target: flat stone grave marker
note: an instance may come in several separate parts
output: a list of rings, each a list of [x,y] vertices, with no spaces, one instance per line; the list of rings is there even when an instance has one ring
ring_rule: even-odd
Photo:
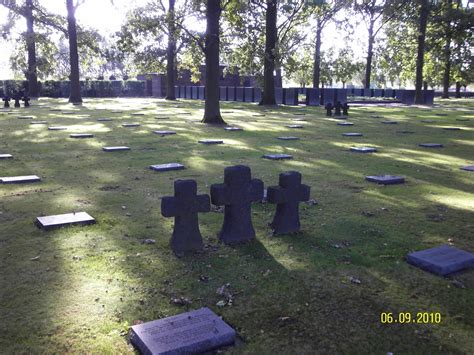
[[[280,137],[276,137],[278,138],[276,139],[289,141],[294,140],[300,140],[300,138],[299,137],[287,136],[284,136]]]
[[[431,120],[421,120],[421,122],[426,123],[432,123],[435,121]]]
[[[202,308],[197,310],[158,320],[132,326],[130,333],[130,342],[143,354],[150,354],[156,355],[163,354],[195,354],[208,353],[221,347],[231,345],[235,343],[236,332],[218,316],[208,308]]]
[[[49,110],[52,112],[60,112],[63,110],[59,109],[56,109],[54,108]]]
[[[352,126],[355,124],[351,122],[338,122],[337,125],[342,126]]]
[[[364,135],[361,133],[350,132],[348,133],[344,133],[341,135],[348,137],[359,137]]]
[[[10,159],[14,157],[10,154],[0,154],[0,160],[5,159]]]
[[[443,113],[435,113],[436,116],[442,116],[440,117],[449,116],[447,114]]]
[[[130,150],[130,148],[126,146],[111,146],[109,147],[102,147],[103,151],[109,152],[122,151],[126,151]]]
[[[98,118],[97,121],[100,122],[106,122],[113,121],[113,119],[111,118]]]
[[[170,117],[168,116],[156,116],[155,119],[159,120],[170,119]]]
[[[32,116],[17,116],[18,119],[33,119],[36,117]]]
[[[462,250],[457,248],[446,245],[443,245],[425,250],[409,253],[407,256],[407,262],[424,270],[438,275],[443,276],[474,266],[474,254]]]
[[[384,121],[381,121],[382,124],[398,124],[398,121],[393,121],[388,120]]]
[[[61,114],[66,115],[70,115],[77,114],[80,112],[66,111],[62,111]]]
[[[440,148],[444,147],[443,144],[437,143],[423,143],[419,144],[420,147],[431,148]]]
[[[444,130],[453,131],[458,131],[462,129],[458,127],[457,127],[443,127]]]
[[[217,144],[222,144],[224,143],[223,140],[208,139],[205,139],[197,141],[202,144],[210,145]]]
[[[40,177],[39,177],[35,175],[30,175],[32,176],[26,176],[6,177],[0,177],[0,182],[4,184],[29,183],[38,182],[42,181],[41,180]]]
[[[124,113],[124,111],[116,110],[110,112],[116,114]]]
[[[125,123],[121,125],[123,126],[121,127],[129,128],[141,126],[140,125],[139,123]]]
[[[60,227],[72,225],[87,225],[95,223],[95,219],[85,212],[79,212],[77,213],[73,213],[49,216],[37,217],[36,224],[41,228],[47,230]]]
[[[254,114],[251,116],[258,117],[263,117],[266,115],[264,114]]]
[[[403,184],[405,181],[404,177],[399,176],[387,175],[381,175],[379,176],[366,176],[366,180],[372,182],[385,185],[399,184]]]
[[[303,128],[303,125],[286,125],[287,128],[299,129]]]
[[[470,120],[467,118],[457,118],[456,121],[458,121],[465,122]]]
[[[416,132],[405,130],[401,131],[396,132],[398,133],[403,134],[413,134]]]
[[[185,169],[184,165],[177,163],[168,163],[166,164],[150,165],[150,169],[154,170],[155,171],[163,172],[166,171],[181,170]]]
[[[375,115],[370,116],[373,118],[379,119],[384,118],[383,116]]]
[[[170,135],[175,135],[176,133],[175,131],[167,130],[155,130],[157,131],[153,131],[153,133],[163,136]]]
[[[229,131],[243,131],[243,129],[239,127],[230,126],[232,127],[225,127],[224,130]]]
[[[306,122],[308,121],[304,118],[294,118],[292,119],[291,120],[291,121],[300,122]]]
[[[377,152],[377,149],[372,147],[352,147],[351,146],[350,151],[360,153],[370,153]]]
[[[306,113],[294,113],[295,116],[302,116],[306,115]]]
[[[472,166],[464,166],[460,168],[461,170],[470,171],[472,171],[470,172],[474,171],[474,165],[470,165]]]
[[[82,134],[72,134],[71,133],[70,138],[82,139],[80,138],[92,138],[95,136],[92,134],[80,133]]]
[[[143,116],[146,114],[144,113],[133,113],[130,115],[135,116]]]
[[[53,131],[66,130],[69,128],[65,126],[50,126],[52,127],[48,127],[48,130]]]
[[[222,111],[222,113],[227,114],[235,113],[232,111]]]
[[[45,121],[34,121],[29,123],[32,125],[46,124],[49,122]]]
[[[293,156],[286,154],[266,154],[262,156],[265,159],[274,160],[278,160],[293,159]]]

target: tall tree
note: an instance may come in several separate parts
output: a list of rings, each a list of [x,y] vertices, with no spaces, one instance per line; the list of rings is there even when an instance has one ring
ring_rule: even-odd
[[[27,24],[27,29],[26,38],[28,58],[28,68],[27,72],[28,86],[28,95],[36,99],[39,95],[39,90],[37,74],[36,48],[35,33],[34,28],[33,5],[33,0],[26,0],[25,7],[25,16]]]
[[[69,46],[70,66],[70,91],[69,102],[74,104],[78,104],[82,103],[81,91],[80,84],[79,61],[77,39],[77,33],[75,13],[78,6],[81,2],[79,0],[75,5],[73,0],[66,0],[67,11],[68,33]]]
[[[424,97],[422,89],[423,83],[423,69],[424,63],[425,45],[426,29],[428,20],[429,12],[429,0],[420,0],[420,8],[418,28],[417,45],[416,69],[415,88],[415,104],[424,104]]]
[[[206,13],[206,22],[205,45],[204,49],[206,73],[205,87],[206,93],[204,117],[203,118],[202,123],[213,124],[226,124],[224,120],[222,119],[220,111],[220,99],[219,82],[220,74],[219,55],[220,33],[220,20],[222,9],[221,4],[221,0],[207,0]]]
[[[166,100],[176,100],[175,93],[175,87],[176,67],[175,63],[176,51],[176,47],[175,34],[176,30],[175,19],[175,0],[169,0],[169,7],[167,17],[168,40],[167,51],[167,81]]]
[[[263,91],[260,105],[276,105],[275,92],[275,80],[274,76],[275,66],[275,56],[277,37],[277,0],[266,0],[265,27],[265,42],[264,65]]]

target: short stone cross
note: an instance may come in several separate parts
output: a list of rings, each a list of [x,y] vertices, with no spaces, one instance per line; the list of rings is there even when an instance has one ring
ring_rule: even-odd
[[[335,109],[335,116],[341,116],[342,114],[341,115],[341,110],[343,107],[340,101],[337,101],[337,102],[334,107]]]
[[[211,184],[211,200],[214,205],[220,206],[225,205],[224,216],[224,222],[219,235],[220,240],[227,244],[234,244],[255,239],[255,232],[252,224],[251,215],[251,203],[261,201],[263,197],[264,183],[258,179],[251,179],[251,171],[248,166],[238,165],[225,168],[224,173],[224,184]]]
[[[187,252],[203,249],[203,244],[198,222],[198,212],[210,212],[210,200],[208,194],[197,195],[197,184],[195,180],[177,180],[174,184],[174,196],[166,196],[162,198],[161,207],[161,212],[164,217],[175,217],[175,221],[171,242],[171,248],[176,255],[181,255]]]
[[[325,106],[325,108],[327,112],[326,111],[326,116],[332,116],[332,112],[333,106],[331,103],[327,103]]]
[[[22,99],[23,102],[24,100],[24,107],[30,107],[30,98],[29,98],[25,95]]]
[[[343,113],[344,116],[348,116],[348,112],[350,107],[349,106],[347,102],[345,103],[344,103],[342,107]]]
[[[9,101],[10,103],[11,98],[10,100],[10,97],[6,96],[4,97],[3,97],[2,101],[4,101],[4,108],[9,108],[10,106]]]
[[[267,198],[268,202],[277,204],[276,213],[273,220],[270,224],[274,234],[281,234],[296,233],[300,231],[299,208],[299,202],[309,200],[310,196],[310,187],[301,183],[302,177],[300,173],[295,171],[288,171],[290,172],[281,173],[279,177],[279,186],[270,186],[267,190]]]

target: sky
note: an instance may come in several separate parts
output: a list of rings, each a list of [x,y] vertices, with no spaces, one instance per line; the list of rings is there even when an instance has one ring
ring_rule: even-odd
[[[131,8],[141,6],[149,0],[113,0],[113,5],[111,0],[87,0],[78,9],[76,13],[76,17],[79,24],[88,27],[96,28],[101,34],[106,35],[118,31],[125,19],[127,13]],[[11,46],[4,41],[0,41],[1,49],[0,54],[0,80],[11,79],[13,75],[9,68],[8,58],[11,51]],[[329,24],[323,33],[322,49],[324,50],[331,46],[338,48],[343,46],[342,40],[333,24]],[[366,32],[362,24],[357,30],[351,45],[358,58],[363,56],[364,36]],[[41,4],[51,12],[59,14],[66,15],[66,8],[64,0],[41,0]],[[0,6],[0,23],[3,23],[7,17],[7,11],[4,7]],[[26,24],[20,23],[19,31],[25,30]]]

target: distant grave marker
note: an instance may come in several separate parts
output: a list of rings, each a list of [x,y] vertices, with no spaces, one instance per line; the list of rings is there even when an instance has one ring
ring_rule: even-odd
[[[167,130],[155,130],[157,131],[153,131],[153,133],[163,136],[170,135],[175,135],[176,133],[175,131]]]
[[[135,116],[143,116],[146,114],[144,113],[133,113],[130,115]]]
[[[29,123],[32,125],[36,125],[45,124],[49,123],[46,121],[33,121]]]
[[[372,182],[373,182],[384,185],[401,184],[403,184],[405,181],[404,177],[399,176],[387,175],[382,175],[378,176],[366,176],[366,180]]]
[[[197,184],[195,180],[176,180],[174,183],[174,196],[166,196],[162,198],[161,205],[161,212],[164,217],[175,217],[175,221],[174,225],[172,238],[170,243],[172,249],[175,254],[180,255],[187,252],[201,250],[203,247],[202,237],[199,229],[198,216],[199,212],[210,212],[210,199],[207,194],[197,195]]]
[[[130,341],[142,354],[154,355],[163,354],[193,354],[208,353],[221,347],[231,345],[235,342],[236,332],[217,315],[207,308],[202,308],[197,310],[158,320],[132,326],[131,328]]]
[[[53,131],[66,130],[69,128],[65,126],[50,126],[52,127],[48,127],[48,130]]]
[[[126,123],[122,124],[122,127],[129,128],[131,128],[140,126],[140,124],[138,123]]]
[[[77,213],[73,213],[49,216],[37,217],[36,224],[41,228],[47,230],[60,227],[72,225],[87,225],[95,223],[95,219],[85,212],[79,212]]]
[[[442,117],[449,116],[447,114],[443,113],[435,113],[436,116],[440,116]]]
[[[170,117],[168,116],[156,116],[155,119],[159,120],[170,119]]]
[[[389,124],[393,125],[394,124],[398,124],[398,121],[395,121],[387,120],[385,121],[381,121],[382,124]]]
[[[462,129],[458,127],[457,127],[443,127],[444,130],[453,131],[458,131]]]
[[[342,126],[352,126],[355,124],[351,122],[338,122],[337,125]]]
[[[229,126],[231,127],[225,127],[224,130],[229,131],[243,131],[243,129],[239,127]]]
[[[41,182],[41,178],[35,175],[30,175],[32,176],[25,176],[5,177],[0,177],[0,183],[7,184],[27,183]]]
[[[464,166],[460,168],[461,170],[470,171],[472,171],[470,172],[474,171],[474,165],[470,165],[472,166]]]
[[[359,137],[364,135],[361,133],[350,132],[348,133],[344,133],[341,135],[348,137]]]
[[[80,112],[66,111],[62,111],[61,114],[66,115],[70,115],[77,114]]]
[[[80,134],[72,134],[71,133],[70,138],[81,139],[88,138],[92,138],[95,136],[92,134],[82,133]]]
[[[470,120],[467,118],[457,118],[456,121],[458,121],[465,122]]]
[[[6,159],[10,159],[13,158],[13,155],[9,154],[0,154],[0,160]]]
[[[129,151],[130,149],[129,147],[125,146],[111,146],[109,147],[102,147],[103,151],[107,152],[124,151]]]
[[[32,116],[17,116],[18,119],[33,119],[36,117]]]
[[[197,141],[202,144],[211,145],[218,144],[222,144],[224,143],[223,140],[209,139],[205,139]]]
[[[177,170],[181,170],[185,169],[185,166],[181,164],[177,163],[169,163],[165,164],[151,165],[150,168],[151,169],[155,171],[161,172]]]
[[[435,121],[431,120],[421,120],[421,122],[426,123],[432,123]]]
[[[272,160],[278,160],[293,159],[293,156],[286,154],[266,154],[262,156],[262,158]]]
[[[431,148],[442,148],[444,147],[443,144],[437,143],[423,143],[419,144],[420,147]]]
[[[100,122],[106,122],[113,121],[113,119],[111,118],[98,118],[97,121]]]
[[[474,266],[474,254],[462,250],[457,248],[445,245],[428,249],[407,254],[407,262],[422,269],[438,275],[443,276]]]
[[[352,147],[351,146],[350,151],[360,153],[370,153],[377,152],[377,149],[372,147]]]
[[[277,139],[282,140],[288,141],[295,140],[300,140],[300,138],[299,137],[289,136],[280,136],[282,137],[277,137]]]
[[[300,129],[304,127],[303,125],[286,125],[287,128],[298,129]]]
[[[115,111],[111,111],[111,113],[118,114],[124,113],[124,111],[118,110],[113,110]]]
[[[413,134],[416,132],[405,130],[401,131],[397,131],[397,133],[404,134]]]

